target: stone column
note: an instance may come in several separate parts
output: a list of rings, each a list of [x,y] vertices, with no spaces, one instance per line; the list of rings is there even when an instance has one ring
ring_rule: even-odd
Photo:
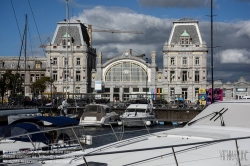
[[[122,101],[123,101],[123,93],[124,95],[123,87],[120,87],[119,94],[119,100]]]

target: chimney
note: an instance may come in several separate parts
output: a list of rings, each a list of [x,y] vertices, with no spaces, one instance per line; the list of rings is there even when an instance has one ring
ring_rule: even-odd
[[[102,52],[98,52],[97,55],[98,59],[98,63],[96,64],[101,65],[102,63]]]
[[[153,51],[152,50],[151,57],[152,66],[156,66],[156,61],[155,60],[156,56],[156,52],[154,51]]]
[[[89,41],[90,46],[92,46],[92,25],[88,25],[88,29]]]

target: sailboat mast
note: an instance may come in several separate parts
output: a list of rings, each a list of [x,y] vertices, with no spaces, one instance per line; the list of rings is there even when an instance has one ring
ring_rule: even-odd
[[[68,0],[66,0],[66,61],[67,59],[66,63],[67,61],[66,68],[66,74],[67,72],[66,79],[66,98],[65,98],[67,102],[68,94],[68,75],[69,77],[68,65],[69,61],[68,60]]]
[[[24,98],[26,94],[26,52],[27,48],[26,50],[27,46],[27,22],[28,18],[27,17],[27,13],[25,16],[26,20],[25,18],[25,40],[24,55]]]
[[[211,105],[214,101],[214,77],[213,72],[214,68],[213,63],[213,0],[211,0],[211,77],[212,85],[211,100]]]

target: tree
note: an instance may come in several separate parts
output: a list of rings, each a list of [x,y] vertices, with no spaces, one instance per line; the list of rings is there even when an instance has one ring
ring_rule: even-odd
[[[2,100],[1,102],[3,103],[3,100],[5,95],[8,90],[12,90],[13,87],[14,75],[13,75],[11,70],[7,70],[2,76],[0,79],[0,93]]]
[[[50,81],[54,82],[52,81],[54,80],[49,79],[51,78],[46,76],[44,77],[42,77],[32,84],[32,86],[34,90],[38,90],[40,93],[44,92],[47,86],[50,85]]]

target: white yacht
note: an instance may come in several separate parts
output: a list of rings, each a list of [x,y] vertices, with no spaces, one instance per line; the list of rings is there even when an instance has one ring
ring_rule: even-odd
[[[79,125],[88,126],[102,126],[112,124],[118,124],[119,119],[119,115],[111,109],[108,105],[102,104],[88,104],[90,105],[86,105],[86,107],[80,119]]]
[[[245,96],[240,99],[250,99],[250,96]]]
[[[121,122],[120,124],[122,124],[127,127],[134,127],[143,126],[148,125],[146,126],[158,124],[157,123],[157,119],[154,113],[153,108],[152,102],[149,102],[145,100],[136,100],[139,102],[135,104],[130,104],[122,115],[120,116]]]
[[[159,132],[121,141],[94,149],[86,149],[84,155],[86,161],[101,165],[113,165],[117,166],[124,165],[145,165],[153,166],[164,165],[201,166],[209,166],[214,165],[218,166],[241,165],[250,165],[250,119],[249,121],[250,113],[250,103],[246,100],[236,100],[234,101],[225,101],[211,104],[185,126],[186,127]]]
[[[47,166],[67,165],[76,166],[80,164],[84,165],[125,166],[138,165],[149,166],[170,165],[193,166],[209,166],[214,165],[219,166],[242,165],[250,165],[250,123],[249,119],[250,115],[250,102],[246,100],[234,100],[232,101],[224,101],[211,104],[185,126],[181,128],[172,129],[123,140],[110,144],[96,148],[85,149],[84,151],[73,152],[65,155],[61,155],[53,161],[47,158],[42,158],[36,159],[36,165],[43,164],[43,166]]]

